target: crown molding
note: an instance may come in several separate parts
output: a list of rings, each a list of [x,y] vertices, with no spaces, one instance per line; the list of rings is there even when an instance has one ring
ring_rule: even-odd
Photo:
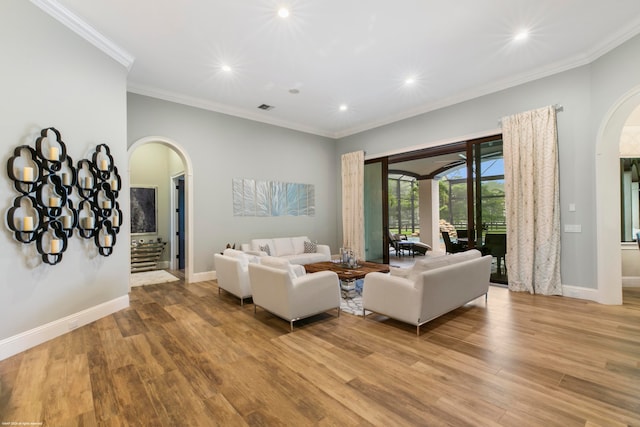
[[[31,0],[32,3],[87,41],[105,53],[125,67],[129,71],[135,59],[132,55],[122,48],[118,46],[80,18],[55,0]]]
[[[593,47],[586,55],[589,59],[589,62],[592,62],[639,34],[640,34],[640,17],[638,17],[628,25],[622,28],[609,38],[605,40],[601,43]]]
[[[566,60],[557,62],[553,64],[493,82],[476,88],[472,90],[460,93],[395,115],[389,116],[382,120],[372,122],[335,133],[334,138],[339,139],[376,128],[414,117],[450,106],[531,82],[592,63],[601,57],[640,33],[640,17],[627,27],[623,28],[612,37],[600,44],[592,48],[589,52],[571,57]]]
[[[332,139],[336,138],[333,133],[319,129],[284,120],[268,117],[258,113],[250,112],[246,110],[232,107],[200,98],[191,97],[168,91],[131,82],[129,82],[127,90],[133,93],[198,108],[263,123]]]

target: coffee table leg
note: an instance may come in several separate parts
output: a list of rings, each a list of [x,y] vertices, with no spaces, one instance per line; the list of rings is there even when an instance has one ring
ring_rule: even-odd
[[[355,280],[341,280],[340,283],[342,293],[344,298],[348,297],[351,298],[355,296],[356,296],[356,287]]]

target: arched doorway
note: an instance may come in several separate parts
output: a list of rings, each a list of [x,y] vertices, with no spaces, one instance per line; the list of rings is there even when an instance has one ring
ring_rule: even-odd
[[[596,141],[595,182],[596,189],[597,269],[598,302],[606,304],[622,304],[622,278],[621,267],[620,218],[619,145],[622,130],[628,118],[632,112],[640,103],[640,87],[637,87],[621,98],[608,112],[598,132]]]
[[[182,161],[185,169],[184,175],[185,187],[185,204],[186,208],[185,221],[185,283],[190,283],[193,276],[193,179],[193,166],[190,158],[184,149],[176,142],[168,138],[160,136],[150,136],[139,139],[128,148],[129,162],[130,163],[132,153],[138,148],[143,145],[151,143],[155,143],[163,145],[174,151]],[[129,183],[132,171],[128,170]]]

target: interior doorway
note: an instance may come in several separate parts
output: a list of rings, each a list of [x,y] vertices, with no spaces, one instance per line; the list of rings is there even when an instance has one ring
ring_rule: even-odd
[[[622,304],[622,265],[620,235],[621,219],[620,200],[621,196],[620,185],[620,140],[624,126],[635,108],[640,105],[640,86],[623,96],[609,111],[602,123],[597,136],[595,157],[596,225],[597,287],[596,301],[605,304]]]
[[[184,149],[174,141],[165,137],[151,136],[136,140],[129,148],[129,169],[128,173],[130,186],[132,173],[131,166],[131,158],[136,149],[147,144],[160,144],[171,150],[177,157],[181,163],[181,173],[175,176],[181,175],[183,182],[183,201],[184,209],[182,209],[183,225],[184,230],[183,234],[183,250],[179,251],[183,254],[184,262],[184,279],[185,283],[190,283],[193,279],[194,274],[193,269],[194,264],[193,255],[193,166],[190,158]],[[168,217],[172,219],[166,222],[172,225],[169,229],[173,228],[174,221],[170,209],[168,202],[166,208]],[[165,176],[165,186],[171,187],[172,179],[171,174],[167,172]],[[169,258],[169,267],[171,267],[172,260],[176,259],[175,254]],[[175,236],[175,231],[169,233]],[[173,238],[167,240],[173,243]],[[167,199],[174,199],[170,195]],[[168,194],[174,194],[170,190]],[[171,243],[171,247],[176,246]],[[176,247],[176,255],[178,250]]]

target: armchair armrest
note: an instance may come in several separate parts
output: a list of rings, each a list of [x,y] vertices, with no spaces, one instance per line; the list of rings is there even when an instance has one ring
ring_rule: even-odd
[[[418,320],[420,316],[420,306],[422,302],[422,283],[417,283],[402,277],[392,276],[388,274],[376,272],[373,272],[366,275],[363,287],[363,309],[367,309],[382,314],[410,323],[415,324]]]
[[[326,271],[321,271],[314,273],[309,273],[292,281],[293,292],[292,309],[293,310],[292,317],[298,317],[307,315],[310,313],[318,313],[333,308],[339,307],[341,301],[339,280],[336,272]]]

